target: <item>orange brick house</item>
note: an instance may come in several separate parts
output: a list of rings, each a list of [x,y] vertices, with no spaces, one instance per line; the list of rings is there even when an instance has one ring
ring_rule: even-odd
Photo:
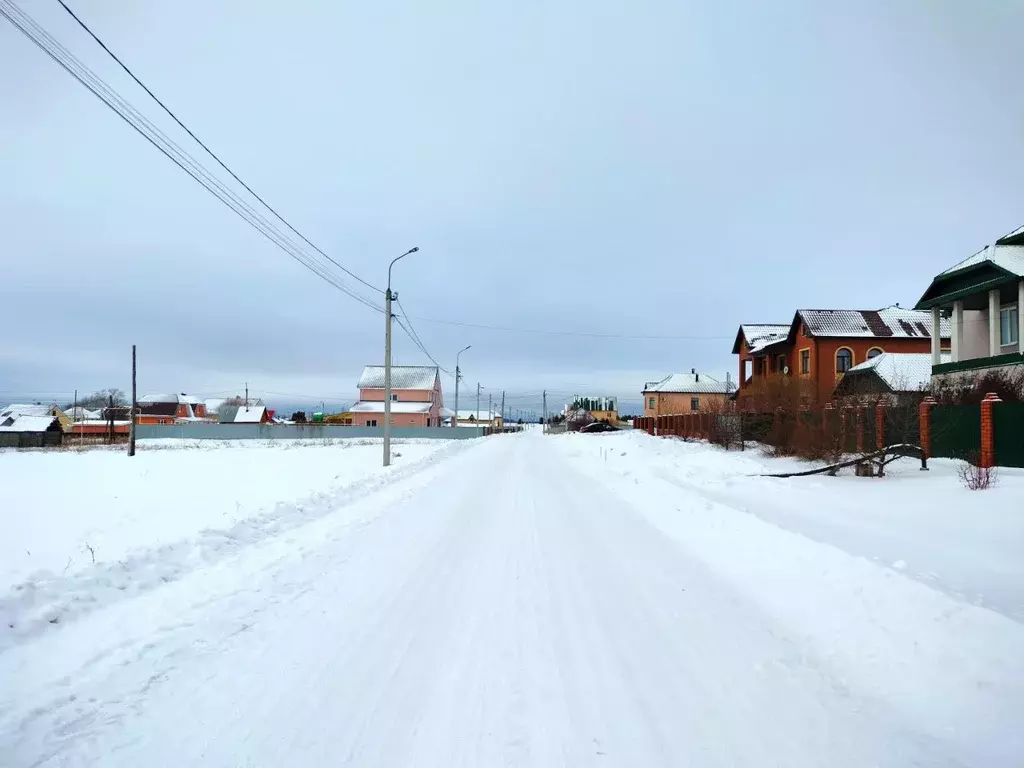
[[[443,399],[438,367],[430,366],[392,366],[391,373],[392,396],[391,409],[391,426],[423,427],[441,426]],[[384,422],[384,366],[365,366],[358,382],[361,399],[350,408],[353,426],[382,426]]]
[[[197,398],[183,394],[163,394],[149,395],[139,398],[136,419],[136,424],[164,424],[173,423],[177,420],[185,420],[206,419],[207,415],[205,403]]]
[[[804,309],[797,311],[789,324],[747,324],[739,327],[732,353],[738,355],[739,377],[738,401],[742,404],[743,399],[762,391],[769,382],[781,380],[785,377],[803,384],[805,397],[828,403],[837,384],[847,370],[884,352],[911,353],[929,353],[931,348],[931,313],[894,306],[876,310]],[[943,320],[940,342],[943,347],[949,347],[950,325]]]
[[[657,382],[646,382],[642,392],[644,400],[644,416],[676,415],[694,412],[724,410],[732,385],[691,369],[690,373],[674,373]]]

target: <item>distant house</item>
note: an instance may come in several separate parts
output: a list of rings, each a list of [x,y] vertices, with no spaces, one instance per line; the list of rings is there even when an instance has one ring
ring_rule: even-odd
[[[935,276],[917,305],[929,318],[928,325],[933,328],[949,323],[951,330],[950,360],[946,362],[940,359],[940,348],[932,345],[932,374],[939,377],[970,378],[995,370],[1018,374],[1024,368],[1024,226],[996,240],[996,242]]]
[[[273,412],[268,410],[264,405],[221,405],[219,409],[219,423],[248,424],[262,424],[271,423],[273,416]]]
[[[50,414],[38,415],[28,415],[12,411],[9,407],[0,413],[0,447],[40,447],[61,444],[64,431],[57,417]]]
[[[882,399],[895,404],[911,404],[919,401],[929,390],[931,378],[932,362],[930,353],[897,353],[885,352],[861,363],[848,370],[838,383],[834,392],[834,398],[839,399],[849,398],[875,401]],[[948,353],[943,358],[950,359]]]
[[[644,399],[644,416],[674,415],[718,409],[726,407],[730,384],[692,369],[690,373],[674,373],[657,382],[647,382],[642,391]]]
[[[75,406],[64,411],[72,421],[77,422],[88,420],[95,420],[101,418],[101,411],[87,409],[81,406]]]
[[[443,400],[438,367],[432,366],[391,366],[391,426],[441,426]],[[384,414],[385,376],[384,366],[365,366],[359,380],[360,400],[349,409],[353,416],[353,424],[357,426],[374,426],[383,425]]]
[[[163,394],[147,395],[138,399],[138,413],[137,423],[168,423],[166,418],[170,417],[171,421],[178,420],[192,420],[199,419],[206,420],[208,416],[205,403],[198,398],[183,394]]]
[[[471,427],[476,426],[484,426],[499,429],[503,427],[503,419],[500,413],[494,412],[490,412],[485,408],[481,408],[479,411],[474,409],[459,409],[458,414],[458,425]],[[449,409],[444,409],[444,413],[450,413]]]
[[[589,412],[595,421],[604,421],[615,424],[618,420],[617,399],[613,397],[597,396],[577,396],[572,404],[566,407],[566,412],[581,408]]]
[[[741,405],[746,398],[763,394],[772,383],[795,382],[805,399],[827,402],[842,376],[857,364],[886,352],[927,353],[932,343],[932,330],[929,313],[892,306],[877,310],[797,309],[790,324],[740,325],[733,349],[739,360],[739,379],[738,399]],[[949,323],[940,323],[936,348],[949,339]]]
[[[47,405],[39,403],[33,404],[11,404],[0,409],[0,421],[12,415],[31,416],[49,416],[57,418],[62,429],[67,430],[70,426],[72,422],[72,418],[55,404],[51,404]]]

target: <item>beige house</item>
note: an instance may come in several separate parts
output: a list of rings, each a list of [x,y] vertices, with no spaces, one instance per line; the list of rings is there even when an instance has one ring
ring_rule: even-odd
[[[692,369],[689,374],[681,373],[672,374],[657,382],[647,382],[642,392],[644,399],[644,416],[676,415],[694,412],[724,410],[728,402],[728,395],[731,388],[730,382],[724,382]]]

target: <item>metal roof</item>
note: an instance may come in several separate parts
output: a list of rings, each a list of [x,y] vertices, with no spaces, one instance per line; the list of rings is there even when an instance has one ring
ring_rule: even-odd
[[[438,368],[433,366],[391,366],[391,385],[393,389],[429,390],[433,388],[438,375]],[[384,388],[385,371],[383,366],[365,366],[356,386],[361,389],[368,388]]]
[[[718,380],[705,374],[697,373],[675,373],[668,376],[658,382],[649,384],[644,389],[642,393],[646,394],[651,392],[707,394],[717,393],[724,394],[729,391],[727,383]]]
[[[932,358],[930,353],[898,353],[884,352],[849,369],[844,376],[864,375],[873,371],[893,392],[921,391],[929,386],[932,372]],[[941,362],[950,362],[951,356],[945,352],[941,357]]]
[[[769,345],[787,338],[790,328],[790,324],[741,324],[741,331],[751,353],[757,352]]]
[[[32,432],[45,432],[55,423],[56,417],[49,415],[27,415],[16,413],[11,413],[6,415],[0,414],[0,431],[21,433]]]
[[[810,335],[820,337],[865,338],[931,338],[931,315],[929,311],[906,309],[894,306],[876,310],[801,309],[797,311],[797,316],[801,319]],[[942,318],[940,322],[940,338],[948,338],[952,328],[948,319]]]
[[[53,405],[31,404],[11,404],[0,409],[0,416],[7,417],[11,415],[32,416],[53,416]]]
[[[978,252],[940,273],[937,277],[941,277],[988,262],[1018,276],[1024,277],[1024,245],[996,245],[993,252],[993,246],[987,246]],[[1020,234],[1022,230],[1007,235],[1004,239]]]

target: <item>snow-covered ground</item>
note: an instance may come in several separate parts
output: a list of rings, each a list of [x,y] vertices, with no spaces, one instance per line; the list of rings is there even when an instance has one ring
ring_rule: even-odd
[[[1024,765],[1024,633],[1019,562],[1024,475],[1006,470],[995,489],[975,494],[960,488],[949,464],[922,474],[910,462],[889,479],[749,477],[790,463],[640,434],[544,436],[533,431],[449,444],[354,486],[326,474],[289,489],[317,500],[289,504],[288,525],[268,525],[211,554],[200,534],[169,548],[155,544],[132,556],[153,564],[168,559],[189,565],[86,607],[65,599],[51,623],[12,594],[4,608],[14,627],[0,647],[0,765],[289,765],[431,766],[471,765],[744,766]],[[113,580],[112,564],[87,564],[48,598],[93,580]],[[224,456],[246,457],[251,449],[229,449]],[[200,504],[201,493],[177,502]]]
[[[372,491],[395,472],[449,446],[446,440],[394,440],[394,467],[383,469],[381,440],[334,440],[274,442],[168,440],[140,441],[138,454],[129,460],[123,447],[62,451],[5,451],[0,454],[0,480],[4,501],[4,534],[0,541],[0,648],[20,633],[34,631],[38,625],[122,596],[124,592],[146,589],[232,553],[236,548],[278,533],[330,512],[339,499]]]

